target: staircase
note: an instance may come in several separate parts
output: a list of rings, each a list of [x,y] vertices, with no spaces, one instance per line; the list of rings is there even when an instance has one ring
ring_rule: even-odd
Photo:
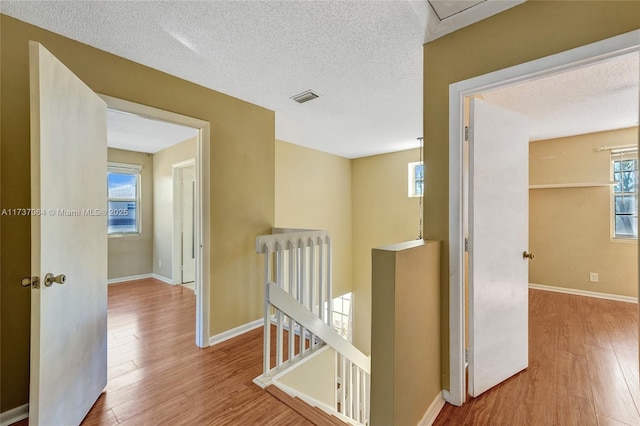
[[[348,424],[334,416],[329,414],[322,410],[307,403],[303,400],[297,397],[292,396],[278,387],[270,384],[265,390],[273,396],[288,406],[310,422],[317,426],[346,426]]]
[[[370,358],[337,333],[332,325],[331,239],[326,231],[275,229],[272,234],[256,237],[256,251],[264,255],[265,306],[263,374],[253,381],[264,388],[296,397],[334,417],[341,422],[353,425],[369,425],[370,375]],[[308,379],[317,381],[297,388],[290,383],[286,385],[284,378],[298,373],[298,384],[303,371],[314,372]],[[317,367],[303,369],[303,364],[318,363],[321,358],[322,371],[318,375]]]

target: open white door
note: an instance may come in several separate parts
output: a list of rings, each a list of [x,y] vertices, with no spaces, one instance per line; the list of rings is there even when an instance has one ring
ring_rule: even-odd
[[[39,43],[30,42],[31,134],[31,206],[34,211],[31,224],[31,277],[39,277],[39,287],[31,286],[31,341],[29,425],[79,425],[107,384],[107,307],[106,166],[106,104],[79,79]],[[47,282],[45,275],[53,273],[59,282]]]
[[[182,199],[182,283],[190,283],[195,281],[195,199],[195,166],[188,166],[180,169],[182,174],[182,189],[181,191]]]
[[[469,394],[475,397],[527,367],[528,359],[528,259],[523,258],[523,252],[528,251],[528,146],[529,142],[528,119],[523,116],[473,98],[470,104],[470,132],[469,269],[470,327]]]

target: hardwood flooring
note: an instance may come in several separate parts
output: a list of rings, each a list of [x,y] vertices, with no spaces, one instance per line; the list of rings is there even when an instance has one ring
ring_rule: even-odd
[[[84,420],[83,425],[162,425],[310,425],[312,424],[251,381],[261,373],[262,347],[262,330],[258,329],[210,348],[202,349],[195,346],[195,294],[187,289],[171,286],[152,279],[109,286],[109,323],[108,384],[106,390]]]
[[[571,426],[640,425],[640,381],[638,365],[638,305],[634,304],[530,289],[529,354],[529,368],[476,398],[470,398],[461,408],[446,404],[433,425],[494,425],[525,426],[566,425]]]
[[[171,286],[152,279],[147,279],[109,286],[108,386],[81,424],[88,426],[105,425],[271,425],[307,426],[312,424],[279,400],[252,383],[252,379],[261,374],[262,346],[262,329],[258,329],[210,348],[202,349],[195,346],[195,296],[193,292],[180,286]],[[27,425],[28,419],[16,424]]]
[[[195,297],[192,291],[150,279],[109,286],[109,379],[107,388],[84,420],[83,425],[288,425],[313,425],[292,409],[251,382],[261,373],[262,345],[262,328],[207,349],[195,347]],[[527,369],[459,408],[446,404],[434,425],[498,425],[521,426],[567,425],[576,426],[640,425],[640,381],[638,365],[638,305],[542,291],[530,290],[530,361]]]

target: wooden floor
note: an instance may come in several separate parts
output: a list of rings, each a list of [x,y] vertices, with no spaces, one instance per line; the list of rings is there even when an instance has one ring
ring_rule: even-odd
[[[195,346],[195,297],[192,291],[150,279],[109,286],[109,306],[108,383],[107,388],[84,420],[83,425],[243,425],[312,425],[308,421],[267,392],[252,383],[252,379],[261,374],[262,346],[262,329],[257,330],[207,349],[200,349]],[[29,424],[26,420],[17,424]]]
[[[638,305],[634,304],[535,290],[530,290],[529,368],[475,399],[471,399],[461,407],[445,405],[434,425],[564,425],[589,426],[640,425],[640,381],[638,369]]]
[[[262,330],[258,329],[210,348],[200,349],[195,346],[195,296],[191,291],[152,280],[139,281],[109,286],[109,379],[107,389],[87,416],[83,425],[262,425],[308,425],[312,424],[250,381],[261,373],[262,345]],[[530,359],[529,368],[461,407],[445,405],[434,425],[498,425],[521,426],[562,425],[640,425],[640,379],[638,371],[638,305],[548,292],[530,290]]]

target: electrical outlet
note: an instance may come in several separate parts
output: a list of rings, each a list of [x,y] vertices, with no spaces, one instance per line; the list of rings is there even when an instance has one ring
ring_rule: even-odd
[[[163,267],[162,266],[162,260],[160,259],[159,258],[158,263],[159,268]]]
[[[589,275],[590,279],[590,282],[599,282],[599,278],[598,273],[591,272]]]

